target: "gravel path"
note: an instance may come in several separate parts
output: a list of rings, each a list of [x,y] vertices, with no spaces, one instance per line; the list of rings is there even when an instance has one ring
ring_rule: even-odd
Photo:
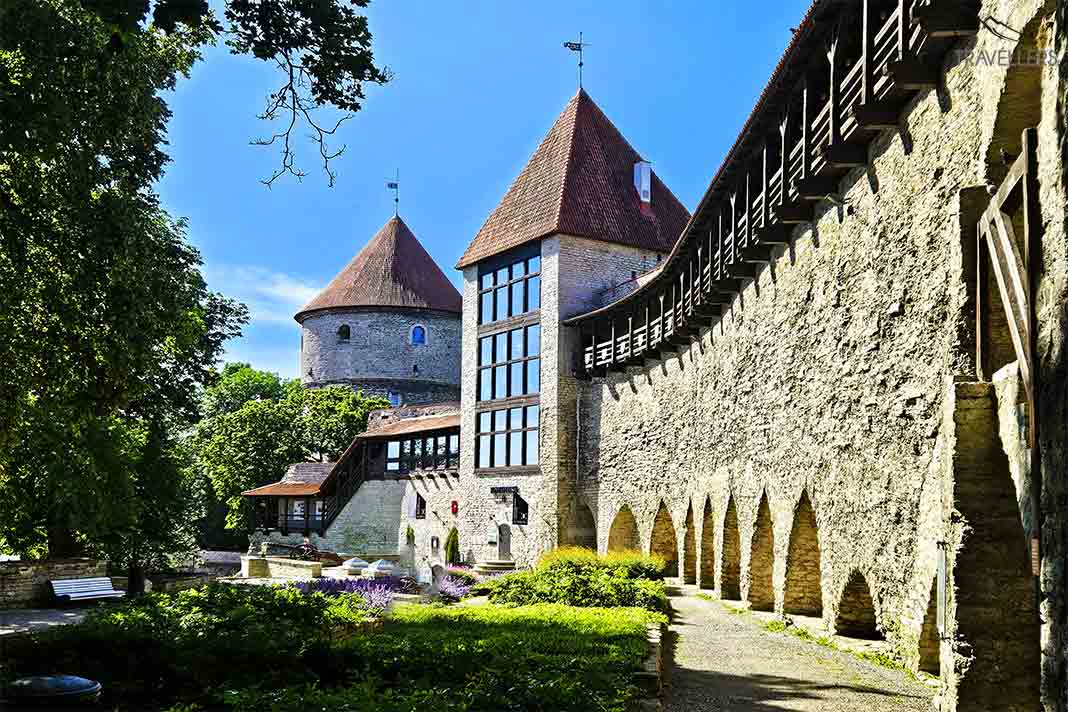
[[[749,616],[728,613],[720,603],[697,598],[692,595],[672,596],[674,615],[666,642],[668,658],[665,712],[768,712],[780,710],[874,712],[893,711],[928,712],[935,689],[908,677],[906,673],[873,665],[851,655],[784,634],[769,633]]]

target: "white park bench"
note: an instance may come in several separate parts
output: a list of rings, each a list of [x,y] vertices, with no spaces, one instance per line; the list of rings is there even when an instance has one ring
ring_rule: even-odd
[[[73,602],[109,598],[118,598],[125,595],[124,591],[114,589],[111,579],[106,577],[94,578],[51,580],[49,583],[56,598],[61,601]]]

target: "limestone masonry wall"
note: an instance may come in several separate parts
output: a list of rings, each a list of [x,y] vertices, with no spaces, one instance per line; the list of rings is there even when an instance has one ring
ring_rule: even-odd
[[[107,576],[107,562],[87,559],[70,559],[68,560],[22,561],[0,562],[0,608],[21,607],[47,602],[53,597],[47,581],[76,578],[94,578]]]
[[[377,395],[383,395],[390,390],[408,395],[406,402],[428,402],[457,399],[460,374],[460,320],[458,315],[425,310],[366,309],[326,311],[311,314],[302,322],[301,379],[306,386],[319,386],[337,383],[350,384]],[[411,330],[416,324],[426,328],[426,345],[410,344]],[[347,343],[338,339],[338,330],[343,324],[349,327],[350,337]]]
[[[815,223],[798,228],[792,244],[779,248],[713,327],[660,362],[595,379],[581,390],[578,468],[572,483],[578,502],[596,515],[598,547],[606,549],[618,515],[634,516],[642,548],[650,549],[658,510],[665,505],[675,531],[680,572],[696,570],[699,585],[776,610],[821,614],[827,626],[861,630],[869,618],[904,662],[915,667],[932,658],[932,593],[941,542],[948,540],[950,570],[959,583],[977,575],[1006,576],[1006,592],[1019,584],[1021,573],[984,549],[977,556],[959,530],[952,479],[958,471],[954,421],[959,396],[952,382],[975,380],[972,302],[976,206],[1000,178],[990,161],[998,146],[1019,148],[1022,127],[1039,125],[1045,236],[1039,317],[1045,367],[1057,389],[1051,408],[1064,416],[1065,291],[1063,129],[1017,94],[1023,85],[1052,103],[1059,94],[1055,66],[1032,70],[1033,86],[1010,69],[977,62],[977,54],[1016,46],[985,29],[959,44],[946,60],[944,86],[920,94],[907,108],[901,131],[886,131],[871,145],[869,167],[852,171],[839,185],[844,206],[820,202]],[[984,636],[981,617],[971,619],[969,635],[943,644],[943,710],[957,709],[956,678],[980,655],[969,647]],[[1039,27],[1038,42],[1050,41],[1053,3],[986,0],[981,13],[1019,29]],[[995,526],[1009,551],[1025,556],[1033,516],[1026,501],[1027,475],[1005,466],[1007,484],[1018,483],[1021,509],[995,513],[1005,521]],[[1044,661],[1043,691],[1050,709],[1064,709],[1061,653]],[[1003,660],[997,678],[1022,677],[1035,697],[1017,694],[1018,709],[1034,708],[1038,685],[1028,660]],[[1062,565],[1044,567],[1047,611],[1062,610]],[[1064,419],[1049,424],[1048,445],[1063,458],[1052,466],[1063,486]],[[1012,456],[1019,430],[1003,423],[1008,432],[984,431]],[[959,709],[1017,709],[992,696],[985,702],[971,699]],[[1038,635],[1036,618],[1017,615],[1015,623]],[[758,507],[766,496],[770,526],[758,525]],[[956,550],[972,569],[953,571]],[[1055,549],[1065,537],[1060,530],[1048,534]],[[965,585],[950,597],[980,595]],[[1060,622],[1050,621],[1044,634],[1060,634]],[[1018,614],[1016,594],[1006,594],[1007,605]]]

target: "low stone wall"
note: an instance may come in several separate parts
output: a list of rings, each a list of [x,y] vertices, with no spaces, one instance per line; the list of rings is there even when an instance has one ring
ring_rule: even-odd
[[[322,562],[270,557],[258,557],[242,556],[241,576],[247,578],[318,578],[322,576]]]
[[[106,562],[89,559],[63,559],[57,560],[0,562],[0,609],[22,607],[47,603],[53,597],[47,581],[67,579],[102,577],[108,575]]]

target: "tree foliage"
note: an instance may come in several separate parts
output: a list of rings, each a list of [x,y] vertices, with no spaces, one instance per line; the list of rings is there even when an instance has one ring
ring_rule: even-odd
[[[227,364],[221,378],[204,392],[205,411],[214,413],[200,422],[192,439],[203,473],[212,485],[215,497],[227,507],[227,527],[240,528],[246,524],[247,506],[240,492],[278,481],[290,464],[309,460],[336,461],[357,435],[365,430],[369,413],[375,409],[390,407],[388,402],[380,398],[368,398],[341,385],[317,389],[304,389],[295,381],[282,381],[277,375],[253,369],[246,364]]]
[[[225,340],[238,334],[248,315],[241,306],[207,290],[200,274],[200,257],[185,241],[185,226],[162,211],[153,189],[166,164],[167,92],[192,70],[204,47],[224,39],[234,51],[281,66],[282,88],[268,99],[267,119],[289,116],[278,135],[285,138],[281,173],[303,174],[295,167],[288,133],[307,122],[317,132],[324,168],[333,182],[329,162],[339,151],[324,146],[332,132],[319,129],[312,110],[326,103],[348,113],[359,109],[364,82],[385,82],[388,73],[374,65],[366,19],[357,12],[367,0],[229,0],[222,23],[201,0],[8,0],[0,3],[0,330],[0,525],[0,541],[20,552],[38,551],[46,540],[53,556],[89,549],[109,551],[115,558],[155,558],[160,550],[185,542],[196,486],[189,481],[190,459],[180,436],[198,419],[199,390],[210,383]]]

